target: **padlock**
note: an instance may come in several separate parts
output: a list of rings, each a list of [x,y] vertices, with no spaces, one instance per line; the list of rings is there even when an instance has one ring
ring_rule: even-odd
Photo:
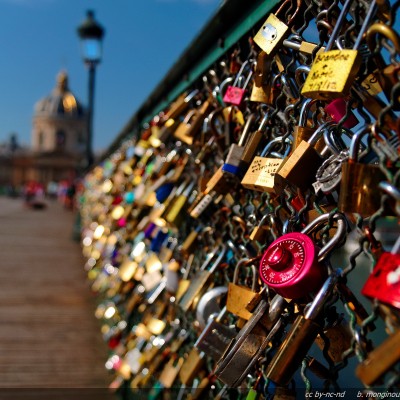
[[[249,237],[250,240],[259,242],[260,243],[267,243],[271,242],[276,239],[278,236],[282,235],[282,222],[277,216],[275,211],[270,211],[265,214],[261,219],[258,225],[254,227]]]
[[[162,385],[162,387],[168,389],[172,387],[175,381],[184,362],[184,359],[181,357],[176,357],[172,356],[164,367],[159,376],[158,380]]]
[[[308,141],[315,132],[316,128],[308,126],[308,115],[311,109],[311,107],[317,103],[317,100],[306,99],[303,103],[301,108],[300,113],[298,124],[294,128],[293,133],[293,137],[292,152],[296,149],[302,141]],[[325,145],[323,138],[319,138],[314,146],[317,151],[321,153]]]
[[[164,275],[166,280],[165,283],[165,290],[172,295],[176,295],[179,285],[179,276],[178,272],[180,268],[180,264],[174,259],[173,259],[168,262],[164,268]]]
[[[181,141],[192,146],[194,137],[199,131],[204,119],[209,111],[211,107],[211,101],[207,100],[202,103],[199,109],[193,109],[188,112],[184,119],[179,125],[175,131],[174,136]]]
[[[352,139],[349,152],[349,160],[342,163],[342,176],[340,186],[340,191],[338,203],[338,207],[341,212],[348,213],[358,213],[363,217],[367,217],[373,214],[380,208],[381,197],[378,184],[386,178],[378,165],[366,164],[358,162],[358,154],[359,146],[363,137],[369,134],[370,130],[370,126],[364,126],[355,133]]]
[[[252,60],[246,60],[242,65],[233,83],[233,85],[229,85],[226,90],[224,95],[223,100],[226,104],[230,104],[238,107],[242,104],[246,91],[247,87],[249,84],[253,74],[253,70],[252,66],[253,62]],[[247,75],[244,80],[244,76],[245,72]]]
[[[221,170],[223,172],[227,172],[241,177],[242,173],[240,162],[244,151],[244,147],[251,133],[251,127],[254,120],[254,114],[251,114],[246,121],[246,123],[243,129],[238,143],[231,143],[229,151]]]
[[[329,114],[331,118],[335,123],[339,123],[339,122],[343,120],[342,124],[342,126],[348,129],[354,128],[359,122],[354,114],[351,109],[348,109],[348,104],[344,98],[338,98],[333,100],[325,106],[325,111]],[[346,117],[344,120],[343,119],[346,115]]]
[[[198,303],[196,309],[196,317],[197,325],[202,331],[206,326],[209,319],[214,317],[220,313],[222,308],[223,308],[223,304],[226,304],[226,300],[228,289],[226,286],[217,286],[208,290],[203,294]]]
[[[224,306],[218,315],[214,318],[210,318],[194,345],[198,349],[214,360],[219,360],[232,339],[236,336],[236,331],[222,322],[228,313],[226,306]]]
[[[360,52],[358,50],[369,23],[374,14],[374,5],[371,4],[357,38],[352,49],[332,50],[333,45],[337,39],[351,4],[354,0],[347,0],[342,8],[334,28],[324,52],[318,54],[315,58],[310,71],[302,88],[301,94],[306,97],[323,100],[339,98],[347,95],[356,77],[361,66],[362,60]]]
[[[291,17],[287,24],[279,20],[278,16],[287,5],[291,5],[291,0],[285,0],[275,14],[270,14],[254,38],[254,42],[265,52],[269,55],[274,55],[278,50],[280,45],[288,34],[290,33],[289,28],[293,22],[300,10],[300,3],[298,2],[297,8]]]
[[[254,311],[252,316],[246,323],[228,347],[215,367],[214,374],[224,383],[231,387],[235,387],[239,386],[249,373],[261,355],[263,354],[269,343],[281,326],[281,315],[285,308],[287,303],[281,296],[276,294],[269,305],[263,298]]]
[[[200,293],[203,288],[204,287],[214,271],[215,271],[221,262],[225,255],[226,250],[226,246],[216,246],[206,257],[205,261],[200,268],[195,274],[187,290],[178,303],[180,308],[186,313],[190,308],[195,299]],[[217,254],[217,258],[209,270],[206,269],[210,263]]]
[[[249,263],[249,259],[246,258],[239,261],[236,266],[234,272],[233,281],[229,282],[226,306],[227,310],[228,311],[237,316],[246,320],[249,320],[252,314],[247,307],[251,303],[259,296],[257,289],[258,273],[254,265]],[[250,267],[252,274],[252,288],[238,284],[239,280],[239,272],[243,265]]]
[[[168,112],[164,115],[164,120],[175,119],[185,112],[189,107],[190,105],[191,100],[195,98],[198,94],[200,92],[196,89],[188,93],[183,93],[173,102],[169,108]]]
[[[268,56],[265,52],[261,51],[258,55],[255,67],[254,76],[254,82],[251,93],[250,97],[250,101],[263,103],[270,104],[271,81],[270,70],[271,70],[272,58]]]
[[[312,185],[315,180],[315,175],[319,167],[321,166],[323,159],[319,154],[314,147],[317,142],[323,134],[326,129],[333,123],[331,122],[320,125],[308,141],[302,141],[297,148],[293,151],[275,174],[274,179],[274,189],[277,194],[281,194],[287,186],[297,188],[301,190],[305,190]]]
[[[324,214],[317,218],[304,228],[300,233],[296,232],[285,234],[272,243],[263,254],[260,264],[260,276],[263,282],[285,298],[294,299],[301,298],[314,291],[319,289],[326,278],[328,269],[324,266],[323,262],[338,243],[341,243],[346,234],[346,221],[344,216],[338,212],[332,216],[329,214]],[[337,229],[334,235],[328,243],[320,250],[309,236],[312,233],[322,225],[331,219],[337,223]]]
[[[222,170],[224,165],[221,165],[216,171],[206,184],[206,189],[204,190],[204,194],[208,194],[214,191],[219,194],[227,194],[231,190],[232,190],[236,183],[238,179],[234,174]]]
[[[182,210],[186,204],[189,197],[197,181],[190,182],[182,193],[182,194],[177,197],[168,211],[165,216],[166,221],[172,224],[179,225],[182,219],[183,215]]]
[[[400,256],[399,252],[400,246],[400,239],[398,238],[390,253],[385,251],[380,257],[372,272],[366,282],[361,291],[363,295],[371,299],[376,299],[383,303],[400,310]]]
[[[369,386],[374,385],[384,374],[400,361],[400,348],[399,344],[400,340],[400,330],[395,330],[397,331],[387,338],[376,348],[370,352],[368,354],[367,358],[360,363],[356,368],[356,375],[364,385]]]
[[[179,378],[182,384],[187,385],[185,386],[191,385],[196,376],[203,367],[205,363],[205,353],[200,351],[195,347],[193,347],[186,358],[179,372]]]
[[[254,133],[252,133],[245,146],[244,145],[244,150],[241,159],[241,165],[245,168],[250,164],[258,150],[259,145],[262,140],[264,136],[264,132],[268,122],[270,114],[270,112],[268,112],[263,115],[258,128]]]
[[[342,166],[343,162],[347,161],[349,157],[349,150],[345,150],[337,154],[332,154],[329,158],[325,160],[316,173],[316,181],[313,185],[316,195],[321,191],[325,194],[329,194],[333,192],[339,188],[342,177]]]
[[[290,38],[284,40],[282,44],[286,47],[299,52],[306,56],[310,56],[313,55],[314,51],[317,47],[318,45],[314,43],[305,41],[295,35],[293,36],[295,37],[288,37]],[[319,52],[323,52],[325,48],[321,46],[317,52],[317,55]]]
[[[395,212],[399,217],[400,215],[400,191],[397,187],[390,183],[385,181],[383,181],[379,183],[379,188],[394,199],[395,200],[395,204],[393,207]]]
[[[316,339],[318,333],[322,328],[319,322],[325,303],[330,299],[340,275],[341,271],[337,270],[330,275],[320,289],[304,316],[300,315],[297,317],[279,348],[268,365],[266,373],[266,377],[276,384],[283,385],[289,384],[295,372],[300,366],[307,353]]]
[[[341,172],[343,162],[348,160],[349,156],[349,150],[339,134],[337,125],[331,125],[328,129],[324,131],[324,141],[332,154],[332,155],[327,158],[318,169],[316,173],[316,182],[313,183],[314,190],[317,195],[321,192],[329,194],[338,189],[340,184],[342,175]],[[343,129],[340,131],[348,135],[348,131]]]
[[[394,86],[398,81],[397,74],[392,74],[390,73],[393,68],[393,65],[386,66],[384,59],[380,52],[380,50],[377,46],[377,36],[383,37],[392,43],[393,47],[390,51],[392,55],[394,53],[400,54],[400,37],[396,31],[386,24],[382,22],[376,22],[369,27],[366,33],[366,41],[369,48],[372,53],[372,57],[375,62],[377,67],[376,76],[382,89],[389,101],[391,98],[391,93]],[[397,102],[393,102],[392,108],[397,111],[400,109],[396,105]]]
[[[274,193],[274,178],[276,173],[289,153],[291,148],[291,142],[289,138],[283,139],[283,137],[279,136],[268,143],[260,155],[255,157],[251,163],[241,182],[241,185],[249,189],[265,192]],[[266,157],[271,151],[276,144],[280,144],[284,146],[285,149],[284,154],[275,153],[273,154],[282,158],[276,158]]]
[[[194,208],[187,210],[191,213],[189,214],[193,219],[197,219],[200,217],[205,213],[209,211],[211,205],[214,204],[219,197],[218,193],[214,190],[215,191],[211,191],[207,194],[203,193],[198,203],[194,205]]]

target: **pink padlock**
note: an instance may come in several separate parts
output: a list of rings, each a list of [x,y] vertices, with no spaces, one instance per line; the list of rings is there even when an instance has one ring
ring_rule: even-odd
[[[247,76],[244,80],[244,72],[246,67],[249,67],[249,61],[245,61],[242,66],[237,75],[232,85],[228,86],[226,91],[223,97],[223,100],[225,103],[237,106],[240,106],[244,98],[246,91],[246,89],[250,81],[253,74],[253,70],[251,65]],[[227,79],[232,79],[231,77]]]
[[[321,215],[304,228],[302,232],[296,232],[285,234],[273,242],[264,253],[260,263],[260,276],[264,283],[270,287],[278,294],[289,299],[295,299],[303,297],[312,292],[319,290],[327,278],[328,272],[326,266],[322,263],[328,255],[343,238],[346,234],[346,224],[344,214],[336,213],[331,220],[337,222],[337,230],[331,240],[320,250],[308,235],[319,228],[324,224],[329,221],[330,217],[329,213]]]
[[[331,117],[334,122],[337,123],[346,115],[347,106],[347,102],[342,98],[337,98],[329,103],[325,108],[326,111]],[[353,112],[350,109],[350,112],[343,124],[344,127],[350,129],[356,126],[359,122]]]

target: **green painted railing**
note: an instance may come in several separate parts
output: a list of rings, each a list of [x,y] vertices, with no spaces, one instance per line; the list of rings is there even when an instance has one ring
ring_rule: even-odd
[[[129,121],[109,147],[103,158],[107,157],[119,147],[123,141],[137,134],[144,123],[148,122],[158,113],[164,109],[177,97],[189,87],[219,59],[241,40],[244,36],[254,29],[258,29],[257,24],[265,19],[267,14],[281,1],[277,0],[257,0],[246,2],[242,0],[226,0],[184,52],[138,110]],[[223,41],[223,46],[219,45]],[[185,79],[181,80],[184,75]]]

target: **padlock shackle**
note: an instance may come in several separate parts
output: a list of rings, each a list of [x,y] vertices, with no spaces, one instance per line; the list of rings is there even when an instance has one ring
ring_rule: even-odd
[[[254,113],[253,113],[249,115],[244,126],[238,142],[239,147],[240,146],[245,146],[252,132],[251,129],[251,127],[254,122],[256,117]]]
[[[305,318],[309,320],[315,320],[320,314],[326,302],[332,293],[339,279],[341,270],[336,270],[329,276],[315,297],[307,311],[306,310]]]
[[[323,135],[325,144],[330,149],[331,153],[337,156],[343,151],[348,150],[340,136],[335,135],[335,129],[337,128],[337,124],[332,124],[328,129],[324,131]],[[352,135],[350,135],[351,131],[350,132],[346,129],[342,127],[341,132],[345,132],[350,139],[352,139]]]
[[[218,255],[215,261],[211,266],[208,271],[210,274],[214,272],[217,268],[225,255],[226,251],[226,246],[222,245],[223,246],[219,246],[216,253],[218,253]],[[214,254],[211,260],[210,261],[214,258],[215,254]],[[200,269],[204,269],[206,268],[202,268]],[[219,249],[219,254],[218,252]]]
[[[383,181],[379,183],[379,188],[392,197],[397,201],[400,201],[400,190],[392,184],[388,182],[384,181]]]
[[[235,267],[233,279],[232,283],[236,284],[238,282],[239,274],[239,270],[242,266],[244,264],[250,259],[248,258],[244,258],[240,260],[239,260]]]
[[[371,25],[368,29],[366,35],[366,41],[370,51],[374,53],[376,48],[377,40],[377,35],[383,36],[387,39],[393,43],[394,48],[399,55],[400,53],[400,36],[391,28],[387,25],[382,22],[378,22]]]
[[[249,60],[244,61],[238,73],[237,74],[233,84],[235,87],[240,83],[240,79],[243,78],[244,73],[243,73],[245,68],[249,63],[253,64],[254,61],[251,59],[247,59]],[[249,74],[248,74],[246,79],[245,82],[241,88],[246,88],[253,74],[253,68],[250,68]]]
[[[332,33],[326,47],[324,52],[326,52],[332,49],[334,43],[342,27],[342,25],[347,15],[349,7],[353,1],[354,0],[346,0],[346,1],[341,10]]]
[[[203,263],[200,267],[200,270],[205,270],[212,260],[217,253],[219,248],[219,246],[217,245],[208,253],[207,254],[205,259]]]
[[[298,125],[302,127],[305,127],[308,119],[308,113],[310,112],[311,108],[318,100],[314,99],[306,99],[303,103],[301,108],[300,113]]]
[[[314,220],[300,232],[304,234],[309,235],[314,231],[327,222],[332,218],[337,224],[337,229],[334,235],[324,247],[322,247],[318,254],[318,262],[322,262],[329,254],[333,250],[337,244],[346,234],[347,225],[346,220],[344,215],[340,213],[335,213],[332,217],[329,212],[321,215]]]
[[[232,283],[236,285],[238,283],[239,277],[239,269],[243,266],[249,266],[249,261],[253,260],[249,258],[244,258],[239,261],[235,267],[233,279]],[[250,267],[252,271],[252,278],[253,276],[251,290],[255,293],[257,289],[258,273],[257,269],[254,264],[250,264]]]
[[[196,109],[191,109],[185,116],[185,117],[182,122],[184,124],[189,124],[192,118],[196,116],[197,115],[199,111]]]
[[[328,130],[332,125],[336,125],[334,121],[329,121],[319,126],[309,139],[307,142],[308,143],[312,146],[314,146],[320,138],[321,137],[323,136],[325,130]]]
[[[196,308],[196,318],[198,322],[199,320],[200,325],[205,327],[207,323],[207,319],[211,317],[216,314],[212,314],[206,317],[207,308],[210,313],[210,311],[208,306],[210,302],[215,302],[222,297],[227,294],[228,290],[227,286],[217,286],[207,291],[200,299]],[[224,311],[226,314],[226,306],[221,309],[216,318],[218,322],[222,319],[224,315],[220,313]],[[211,311],[216,311],[214,307],[211,307],[214,309]],[[220,315],[222,316],[219,318]]]
[[[358,50],[362,40],[363,40],[365,31],[366,31],[368,26],[370,23],[371,19],[375,14],[377,10],[376,0],[372,0],[371,5],[370,3],[369,8],[366,16],[361,27],[355,43],[353,47],[354,50]]]
[[[295,80],[300,89],[300,87],[305,83],[301,81],[301,77],[304,75],[308,76],[309,73],[311,69],[309,66],[301,65],[295,71]]]
[[[196,89],[191,92],[184,98],[184,102],[187,103],[191,101],[199,92],[199,91],[200,90]]]
[[[284,158],[290,151],[291,146],[291,142],[289,138],[285,138],[282,136],[278,136],[270,141],[264,148],[261,154],[260,153],[260,157],[265,157],[269,154],[271,149],[278,143],[282,143],[286,145],[287,145],[287,147],[285,153],[279,158]]]
[[[349,151],[349,162],[357,162],[358,160],[358,152],[361,142],[362,138],[369,133],[371,133],[371,126],[367,124],[365,124],[354,134],[350,144]]]
[[[220,83],[218,90],[220,95],[221,95],[221,98],[224,96],[226,89],[234,80],[235,79],[231,76],[228,77]],[[222,104],[222,105],[226,105],[225,104],[221,99]]]

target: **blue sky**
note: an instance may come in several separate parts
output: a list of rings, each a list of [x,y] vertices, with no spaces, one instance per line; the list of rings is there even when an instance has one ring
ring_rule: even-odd
[[[0,142],[7,140],[12,132],[17,133],[20,142],[30,144],[33,110],[35,102],[50,93],[55,84],[56,75],[64,69],[68,72],[70,88],[83,104],[87,104],[87,72],[80,57],[79,41],[75,29],[84,20],[87,9],[93,9],[97,20],[106,30],[103,48],[103,60],[97,69],[94,123],[94,150],[105,149],[119,132],[180,55],[218,8],[221,0],[0,0]]]

